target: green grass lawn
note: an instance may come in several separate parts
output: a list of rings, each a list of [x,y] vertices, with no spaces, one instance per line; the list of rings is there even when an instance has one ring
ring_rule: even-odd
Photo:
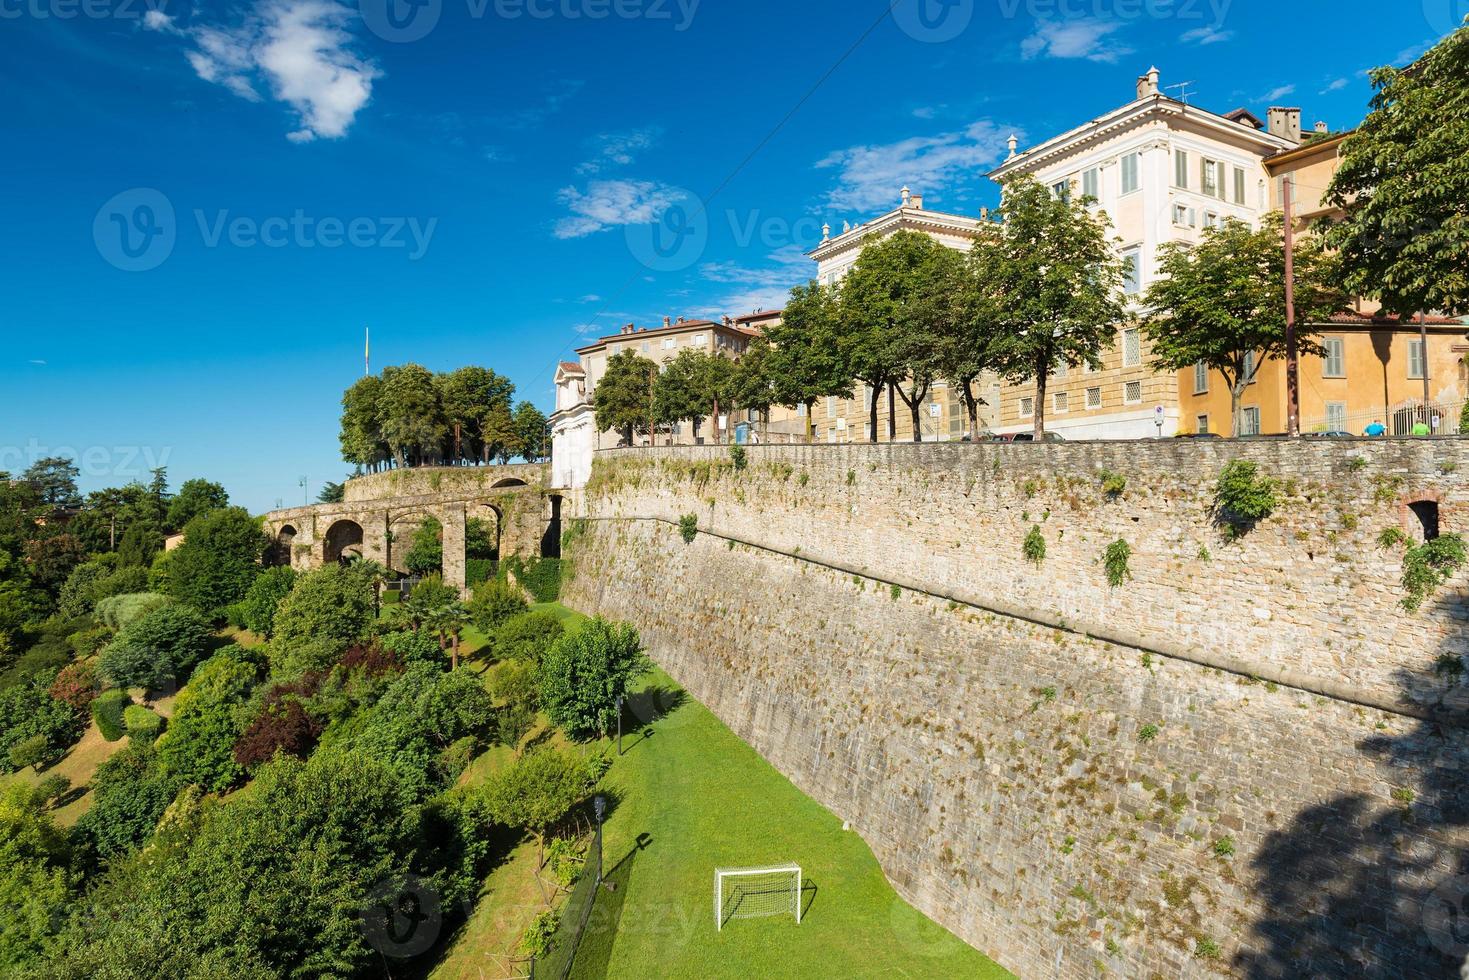
[[[648,736],[636,731],[624,739],[625,754],[611,769],[605,781],[616,802],[605,828],[606,875],[617,888],[601,891],[571,976],[584,978],[713,977],[879,977],[970,978],[1007,977],[1009,973],[925,917],[894,893],[864,841],[775,770],[699,703],[678,693],[676,685],[660,670],[645,680],[644,691],[660,690],[659,702],[678,705],[651,725]],[[714,868],[792,862],[802,865],[806,882],[801,925],[789,917],[732,920],[716,932],[713,909]],[[637,709],[649,716],[646,694]]]

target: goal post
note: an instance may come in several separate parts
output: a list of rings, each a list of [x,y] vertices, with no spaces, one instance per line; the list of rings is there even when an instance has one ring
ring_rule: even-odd
[[[780,865],[714,869],[714,910],[717,931],[721,931],[725,921],[736,918],[748,918],[792,914],[799,925],[801,921],[802,868],[794,863]]]

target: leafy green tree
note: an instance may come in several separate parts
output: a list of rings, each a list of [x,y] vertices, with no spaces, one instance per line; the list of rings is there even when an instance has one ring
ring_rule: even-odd
[[[495,525],[485,519],[477,518],[470,518],[466,521],[465,542],[466,559],[492,560],[498,557],[498,548]]]
[[[84,563],[74,568],[59,592],[57,605],[59,613],[70,618],[85,616],[93,610],[96,600],[94,593],[96,585],[116,570],[117,560],[115,555],[108,554]]]
[[[651,668],[643,653],[637,631],[627,623],[610,623],[598,617],[559,638],[544,655],[540,664],[540,700],[552,720],[577,739],[605,732],[616,718],[616,701],[627,693],[632,683]]]
[[[438,375],[436,380],[451,438],[454,426],[459,425],[460,439],[458,459],[489,462],[491,443],[486,439],[485,418],[493,407],[501,406],[508,412],[515,388],[508,379],[491,370],[476,366],[467,366],[450,373]]]
[[[504,660],[521,660],[537,666],[546,653],[565,631],[561,621],[552,613],[538,610],[515,615],[502,623],[491,638],[491,648],[495,657]]]
[[[73,461],[64,457],[47,457],[37,460],[25,470],[19,479],[35,488],[40,506],[50,509],[81,507],[82,499],[77,487],[77,481],[80,471]]]
[[[221,484],[202,479],[193,479],[185,482],[170,502],[167,515],[167,526],[176,529],[184,528],[194,517],[211,510],[221,509],[229,505],[228,493]]]
[[[443,563],[443,527],[441,522],[433,517],[427,517],[412,533],[409,548],[402,559],[407,570],[419,575],[426,575],[441,572]]]
[[[859,344],[854,333],[861,325],[842,321],[835,291],[814,282],[793,289],[780,323],[766,331],[771,347],[765,361],[771,384],[770,402],[794,408],[804,406],[808,440],[813,432],[812,407],[819,398],[831,396],[850,397],[853,376],[866,369],[853,358]]]
[[[527,462],[538,462],[548,457],[546,417],[532,402],[522,400],[515,408],[513,423],[516,433],[517,454]]]
[[[7,913],[0,917],[0,971],[7,972],[36,963],[49,945],[58,924],[64,919],[72,899],[73,879],[69,870],[70,853],[65,834],[47,813],[44,796],[25,784],[11,784],[0,796],[0,899]]]
[[[1039,442],[1044,436],[1046,393],[1048,378],[1058,366],[1100,365],[1099,354],[1112,342],[1117,326],[1128,313],[1121,297],[1125,268],[1108,233],[1108,220],[1104,212],[1093,212],[1086,201],[1057,197],[1033,179],[1025,175],[1006,181],[1003,190],[1004,231],[994,246],[994,283],[998,323],[997,355],[1001,371],[1015,383],[1035,383],[1034,436]]]
[[[141,846],[153,833],[158,821],[177,792],[177,785],[158,765],[156,748],[150,743],[130,743],[126,747],[101,764],[91,782],[92,802],[76,823],[76,837],[81,849],[94,859],[107,860]]]
[[[1469,311],[1469,217],[1463,204],[1469,197],[1469,65],[1469,26],[1451,33],[1408,68],[1381,67],[1369,73],[1376,90],[1369,115],[1340,148],[1340,162],[1328,191],[1329,202],[1345,210],[1345,218],[1328,229],[1325,243],[1340,254],[1340,282],[1349,294],[1377,298],[1386,312],[1409,316],[1422,311]]]
[[[762,336],[751,341],[735,364],[730,383],[730,399],[734,407],[754,411],[766,419],[774,398],[774,384],[771,372],[773,356],[773,351],[768,338]]]
[[[901,231],[886,238],[865,244],[856,262],[840,284],[840,322],[857,327],[853,332],[855,362],[865,365],[863,374],[890,382],[910,410],[914,442],[922,440],[921,410],[934,381],[938,378],[943,341],[957,333],[961,317],[961,283],[964,260],[960,253],[919,232]],[[875,420],[876,398],[869,421]]]
[[[224,608],[242,599],[262,568],[261,561],[272,545],[259,522],[241,507],[229,507],[206,511],[193,518],[185,528],[185,540],[168,555],[170,595],[194,606],[211,618],[222,619]]]
[[[213,631],[210,622],[189,605],[171,603],[159,606],[129,622],[103,651],[99,659],[99,667],[112,682],[123,687],[139,686],[156,690],[179,678],[203,658],[212,641]]]
[[[547,832],[566,817],[574,806],[586,796],[585,765],[578,755],[563,750],[540,748],[529,752],[490,778],[480,791],[488,810],[496,821],[507,826],[525,829],[536,837],[538,848],[538,866],[544,862],[544,845]]]
[[[635,432],[651,433],[653,429],[654,395],[659,369],[657,363],[630,350],[624,350],[609,358],[606,372],[593,391],[592,402],[601,431],[619,431],[626,446],[632,446]]]
[[[485,460],[506,464],[515,455],[518,438],[512,413],[506,405],[494,404],[486,410],[482,425],[485,442]]]
[[[89,556],[84,546],[76,537],[68,533],[60,533],[27,541],[25,548],[25,556],[31,578],[39,586],[53,594],[59,591],[75,568],[86,561]]]
[[[450,652],[450,665],[452,670],[457,670],[459,666],[459,649],[461,634],[470,622],[470,615],[465,605],[458,601],[456,596],[455,600],[432,607],[424,615],[422,621],[424,629],[436,636],[441,648]]]
[[[401,619],[414,631],[422,629],[425,620],[430,612],[442,606],[459,600],[460,596],[458,590],[445,584],[441,575],[431,574],[414,586],[406,599],[392,610],[392,614]]]
[[[660,425],[670,426],[684,420],[690,420],[696,438],[703,421],[715,399],[710,399],[706,384],[707,362],[715,355],[686,348],[665,365],[655,382],[653,404],[654,419]]]
[[[1146,304],[1149,311],[1143,325],[1152,346],[1155,364],[1165,370],[1183,370],[1201,362],[1222,374],[1230,392],[1234,435],[1239,433],[1241,400],[1264,359],[1286,355],[1283,220],[1278,212],[1265,217],[1258,231],[1234,218],[1206,231],[1197,246],[1181,242],[1164,244],[1160,257],[1160,278],[1148,289]],[[1312,235],[1297,244],[1295,261],[1298,344],[1302,353],[1323,354],[1310,324],[1321,323],[1344,305],[1345,298],[1331,286],[1330,260]]]
[[[289,595],[300,576],[291,567],[281,566],[267,569],[254,581],[241,603],[245,627],[268,639],[274,635],[274,623],[277,610],[282,601]]]
[[[999,229],[993,226],[984,229],[966,257],[957,297],[958,315],[950,330],[941,335],[935,352],[937,373],[946,383],[959,392],[967,420],[967,430],[971,438],[978,438],[980,428],[978,410],[981,401],[974,388],[981,375],[996,368],[998,360],[997,327],[1003,309],[999,297],[999,278],[996,266],[997,255],[993,248]]]
[[[342,503],[345,498],[345,483],[329,482],[324,483],[318,494],[317,502],[324,504]]]
[[[447,786],[448,780],[436,765],[441,751],[465,736],[480,736],[488,731],[494,716],[493,702],[478,674],[463,669],[446,672],[434,664],[420,662],[409,665],[402,675],[391,683],[363,721],[360,734],[353,740],[353,747],[388,761],[399,771],[406,802],[419,801]]]
[[[148,522],[139,521],[130,525],[123,535],[118,547],[119,568],[136,567],[146,568],[150,566],[155,555],[164,549],[164,536],[156,526]]]
[[[503,581],[489,580],[475,586],[467,607],[475,626],[484,633],[491,634],[505,621],[526,611],[528,606],[520,591]]]
[[[81,731],[76,712],[71,706],[52,697],[49,692],[52,677],[40,675],[0,690],[0,771],[11,772],[35,762],[35,747],[40,745],[40,758],[54,761],[79,738]],[[13,750],[27,742],[31,743],[31,758],[18,761],[10,757]]]
[[[345,391],[342,400],[343,409],[339,439],[344,460],[357,466],[359,470],[375,471],[391,457],[391,451],[382,430],[379,403],[383,394],[384,383],[382,377],[368,376],[357,381]]]
[[[373,589],[370,578],[353,567],[329,566],[301,576],[288,595],[280,602],[275,615],[273,644],[284,647],[313,640],[330,640],[344,648],[367,635],[376,616]]]
[[[249,721],[246,704],[257,680],[257,666],[227,650],[216,654],[198,668],[178,697],[167,730],[157,742],[160,765],[179,785],[194,784],[209,792],[225,791],[243,777],[243,769],[234,758],[234,746]]]
[[[383,438],[391,450],[399,466],[421,465],[439,460],[449,434],[449,429],[433,374],[419,365],[410,363],[399,367],[390,367],[383,371],[382,388],[377,404],[379,424]]]

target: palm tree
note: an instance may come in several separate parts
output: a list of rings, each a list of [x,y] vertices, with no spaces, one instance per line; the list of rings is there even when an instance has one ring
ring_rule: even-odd
[[[422,625],[436,634],[441,648],[451,651],[451,669],[457,669],[459,662],[459,648],[461,634],[471,616],[463,603],[455,601],[435,607],[425,612],[421,618]]]

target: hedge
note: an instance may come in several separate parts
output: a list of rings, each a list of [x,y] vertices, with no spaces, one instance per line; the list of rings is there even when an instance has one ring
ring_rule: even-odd
[[[529,592],[538,603],[554,602],[558,600],[561,581],[561,560],[552,558],[532,558],[527,560],[517,557],[511,557],[502,563],[513,575],[517,582]]]
[[[112,689],[103,693],[92,702],[92,716],[105,739],[110,742],[119,740],[125,732],[124,712],[131,703],[131,698],[124,689]]]
[[[489,559],[466,559],[466,586],[471,587],[495,577],[496,571],[496,562]]]
[[[164,718],[140,704],[128,704],[123,713],[123,719],[129,739],[150,742],[156,739],[163,727]]]

